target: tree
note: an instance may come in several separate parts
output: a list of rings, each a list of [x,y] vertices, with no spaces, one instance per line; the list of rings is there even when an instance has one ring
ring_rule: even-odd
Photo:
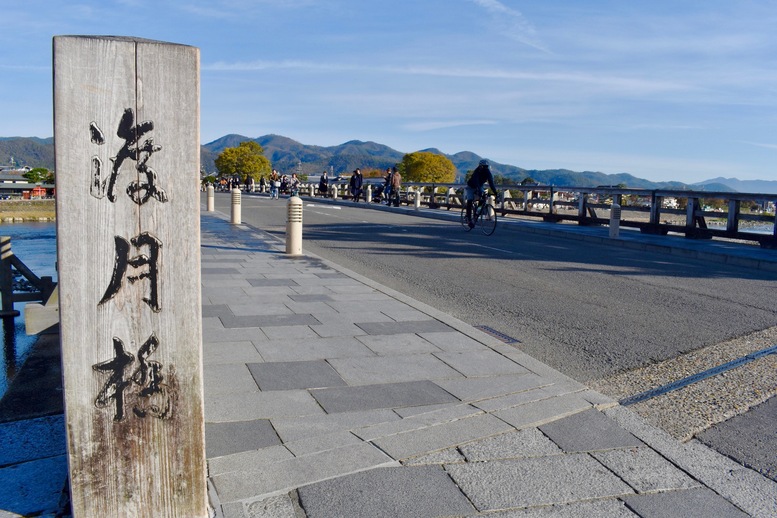
[[[249,176],[253,177],[256,182],[263,176],[268,176],[271,172],[271,165],[269,160],[265,157],[263,148],[256,141],[245,141],[240,143],[237,147],[225,148],[215,160],[216,167],[220,175],[235,176],[239,176],[243,181]]]
[[[414,182],[439,183],[454,183],[456,175],[456,167],[449,159],[444,156],[428,152],[416,152],[405,154],[400,165],[403,181]]]
[[[44,168],[35,168],[23,174],[22,176],[30,181],[30,183],[51,183],[53,180],[53,175],[48,169]]]

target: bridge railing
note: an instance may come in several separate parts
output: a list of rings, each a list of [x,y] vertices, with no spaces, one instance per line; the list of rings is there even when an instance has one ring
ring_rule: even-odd
[[[501,215],[539,219],[552,222],[570,221],[583,225],[610,225],[610,207],[615,203],[621,207],[620,226],[639,229],[643,233],[663,235],[670,233],[678,233],[690,238],[703,239],[717,238],[758,242],[763,248],[777,248],[777,220],[775,213],[777,194],[717,192],[679,190],[656,190],[609,187],[563,187],[547,185],[496,185],[503,195],[497,204]],[[416,192],[421,192],[421,205],[450,210],[462,206],[464,184],[434,183],[404,183],[402,200],[406,203],[412,203]]]
[[[610,207],[617,203],[621,208],[619,226],[639,229],[642,233],[664,235],[671,233],[682,234],[689,238],[704,239],[716,238],[757,242],[764,248],[777,249],[777,220],[775,213],[777,194],[696,191],[684,190],[657,190],[608,187],[566,187],[547,185],[496,185],[503,197],[497,203],[500,215],[556,222],[570,221],[585,226],[610,224]],[[457,210],[462,207],[464,183],[433,183],[403,182],[400,194],[400,202],[411,206],[419,195],[421,206],[437,209]],[[337,186],[339,199],[350,199],[347,183],[330,184],[330,193]],[[382,179],[365,178],[365,187],[370,184],[374,188],[383,183]],[[301,195],[307,195],[312,184],[302,185]]]

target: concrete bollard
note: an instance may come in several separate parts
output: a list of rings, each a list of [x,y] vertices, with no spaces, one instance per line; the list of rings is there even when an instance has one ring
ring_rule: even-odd
[[[241,197],[242,195],[240,189],[232,189],[231,218],[231,224],[242,224],[241,213]]]
[[[291,255],[301,255],[302,251],[302,228],[303,202],[299,197],[293,196],[289,199],[287,206],[286,250],[286,254]]]
[[[372,201],[372,186],[370,185],[368,185],[366,189],[366,195],[365,199],[368,204],[370,204]]]
[[[615,203],[611,205],[610,212],[609,237],[614,239],[619,237],[620,222],[621,216],[621,206]]]
[[[336,185],[335,184],[332,188],[332,197],[335,201],[338,197],[338,186]]]
[[[414,209],[416,210],[420,210],[421,204],[421,188],[418,188],[418,189],[414,191]]]
[[[212,184],[208,184],[207,189],[207,212],[213,212],[215,209],[215,193],[214,195],[215,190]]]
[[[313,184],[312,183],[309,187],[309,196],[311,197],[315,197],[315,185]]]

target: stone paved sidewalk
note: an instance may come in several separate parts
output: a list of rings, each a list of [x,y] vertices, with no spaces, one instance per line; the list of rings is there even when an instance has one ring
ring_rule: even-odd
[[[245,225],[234,226],[220,213],[202,213],[202,272],[206,438],[211,503],[216,517],[285,517],[584,516],[776,516],[777,484],[694,441],[683,444],[651,426],[630,411],[495,338],[390,289],[314,256],[288,257],[277,239]]]

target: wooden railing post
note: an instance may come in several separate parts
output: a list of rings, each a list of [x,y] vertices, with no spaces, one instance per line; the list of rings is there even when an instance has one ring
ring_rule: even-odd
[[[204,440],[200,266],[199,197],[199,49],[192,47],[132,38],[60,36],[54,38],[54,134],[56,145],[57,221],[60,325],[72,509],[75,517],[109,516],[208,517]]]

